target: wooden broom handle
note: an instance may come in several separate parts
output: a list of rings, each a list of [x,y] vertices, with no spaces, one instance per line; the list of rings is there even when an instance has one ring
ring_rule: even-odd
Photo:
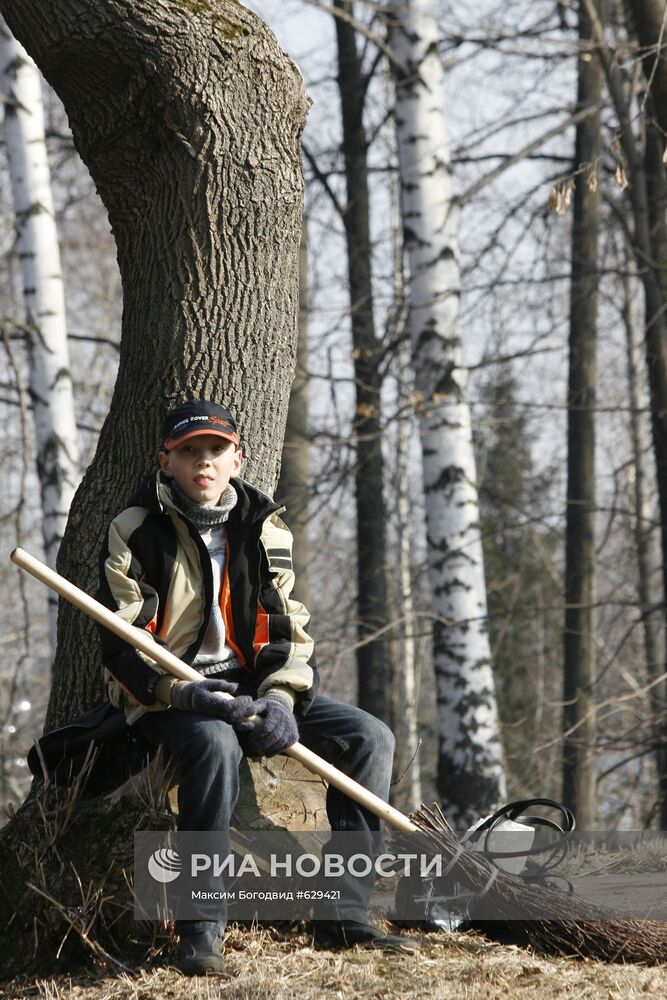
[[[174,676],[187,681],[204,680],[204,676],[149,637],[149,633],[126,622],[88,594],[21,548],[15,548],[10,557],[14,563],[134,647],[140,650]],[[285,754],[297,760],[310,771],[316,774],[396,829],[405,832],[418,832],[416,825],[405,815],[302,745],[297,742],[285,750]],[[220,692],[225,697],[233,696]]]

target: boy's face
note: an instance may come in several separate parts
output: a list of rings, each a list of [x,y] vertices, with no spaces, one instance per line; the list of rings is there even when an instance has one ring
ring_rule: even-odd
[[[194,437],[184,443],[169,450],[160,452],[160,465],[163,472],[174,480],[189,498],[197,502],[216,505],[231,479],[239,474],[242,460],[242,450],[229,441],[218,435],[208,434]]]

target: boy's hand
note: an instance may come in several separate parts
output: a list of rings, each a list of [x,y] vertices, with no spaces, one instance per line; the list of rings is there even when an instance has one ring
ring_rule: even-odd
[[[219,679],[204,679],[191,682],[180,681],[171,688],[171,702],[174,708],[214,717],[227,722],[240,732],[252,730],[254,724],[248,720],[256,711],[256,703],[248,694],[230,698],[222,698],[217,692],[233,693],[236,688],[236,684]]]
[[[260,698],[253,702],[253,713],[260,717],[262,723],[245,731],[238,738],[245,755],[251,758],[270,757],[280,752],[298,741],[299,735],[297,724],[291,708],[285,699],[278,694],[269,692],[265,697]]]

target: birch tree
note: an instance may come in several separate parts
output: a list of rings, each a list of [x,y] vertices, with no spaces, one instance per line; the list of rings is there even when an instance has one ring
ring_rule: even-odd
[[[399,776],[405,771],[406,789],[399,788],[396,797],[406,810],[418,809],[422,800],[421,762],[419,758],[418,711],[419,676],[415,635],[417,619],[415,613],[414,599],[411,575],[412,565],[412,548],[409,485],[409,445],[412,428],[409,412],[410,361],[408,348],[400,345],[398,355],[397,392],[399,412],[396,440],[396,493],[398,548],[398,606],[403,624],[400,660],[394,673],[397,707],[395,715],[397,732],[396,767]]]
[[[406,0],[399,6],[391,7],[391,47],[401,68],[397,70],[396,119],[404,236],[409,268],[409,325],[422,453],[434,634],[434,664],[437,692],[439,738],[438,789],[450,813],[458,822],[473,818],[505,795],[506,785],[488,633],[486,596],[475,464],[459,327],[460,270],[458,239],[458,210],[452,191],[445,113],[444,76],[437,49],[438,32],[432,0]]]
[[[79,474],[79,451],[67,338],[64,291],[58,238],[45,138],[44,117],[40,74],[33,61],[0,17],[0,60],[7,156],[17,230],[16,251],[19,260],[25,307],[29,389],[33,409],[42,513],[42,529],[46,562],[54,568]],[[49,595],[49,625],[54,651],[58,600]]]

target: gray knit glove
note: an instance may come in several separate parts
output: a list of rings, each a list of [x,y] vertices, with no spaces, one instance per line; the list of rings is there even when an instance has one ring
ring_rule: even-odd
[[[233,693],[236,688],[235,684],[219,679],[204,679],[199,681],[188,682],[180,681],[171,688],[171,703],[176,709],[214,717],[227,722],[240,732],[253,730],[253,723],[247,719],[257,712],[257,704],[248,694],[228,699],[222,698],[215,692]]]
[[[263,720],[261,724],[245,731],[239,738],[239,742],[246,756],[255,759],[262,757],[270,757],[280,752],[298,741],[299,735],[297,724],[291,707],[281,695],[269,691],[266,696],[253,701],[253,712]]]

